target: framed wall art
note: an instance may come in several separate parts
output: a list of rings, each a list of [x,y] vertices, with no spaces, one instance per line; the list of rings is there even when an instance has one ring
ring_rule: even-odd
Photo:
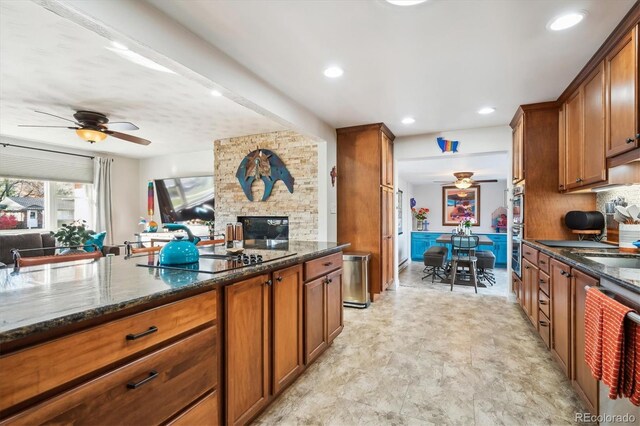
[[[454,186],[445,186],[443,189],[443,226],[457,226],[462,220],[473,219],[473,226],[480,226],[480,186],[472,186],[466,189],[460,189]]]

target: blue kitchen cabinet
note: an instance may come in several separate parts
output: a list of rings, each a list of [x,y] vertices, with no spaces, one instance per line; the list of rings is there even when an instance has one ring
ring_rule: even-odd
[[[446,232],[411,232],[411,259],[414,261],[422,261],[424,252],[432,246],[441,246],[449,248],[448,261],[451,256],[449,244],[443,243],[437,243],[436,239]],[[475,234],[478,235],[485,235],[494,242],[494,246],[479,246],[478,250],[488,250],[493,252],[496,257],[496,267],[506,267],[507,261],[507,234]]]
[[[411,232],[411,259],[414,261],[422,261],[424,252],[437,243],[435,241],[440,234],[441,233],[439,233]]]

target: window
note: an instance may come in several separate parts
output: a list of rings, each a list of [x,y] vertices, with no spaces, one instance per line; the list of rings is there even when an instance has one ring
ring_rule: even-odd
[[[6,178],[0,177],[0,231],[43,230],[56,230],[63,224],[70,223],[77,220],[85,220],[91,226],[92,217],[91,196],[92,185],[80,183],[57,182],[49,181]]]

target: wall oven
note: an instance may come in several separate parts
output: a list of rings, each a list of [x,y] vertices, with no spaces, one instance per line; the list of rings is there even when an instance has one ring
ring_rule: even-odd
[[[513,189],[512,207],[513,221],[513,225],[515,226],[524,224],[524,186],[515,186]]]
[[[522,226],[513,224],[511,231],[512,248],[511,265],[512,271],[519,277],[521,278],[521,258],[523,230]]]

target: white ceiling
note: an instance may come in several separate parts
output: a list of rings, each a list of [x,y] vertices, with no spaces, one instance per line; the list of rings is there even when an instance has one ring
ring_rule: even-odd
[[[474,173],[472,178],[480,180],[491,179],[506,180],[509,175],[510,164],[507,152],[494,152],[490,153],[468,155],[460,154],[454,154],[423,159],[399,161],[397,165],[399,177],[412,184],[428,184],[436,181],[453,182],[455,178],[453,172],[469,171]]]
[[[212,140],[282,130],[283,126],[224,97],[210,96],[210,88],[178,74],[170,74],[151,70],[132,63],[105,49],[110,41],[29,1],[1,1],[0,7],[0,134],[63,146],[141,158],[181,152],[212,149]],[[106,113],[112,121],[130,121],[139,126],[140,130],[129,133],[152,141],[151,146],[141,146],[110,137],[100,143],[91,145],[78,138],[71,129],[38,129],[20,128],[17,124],[64,125],[71,123],[32,112],[38,110],[70,118],[78,108]]]
[[[432,0],[415,7],[395,7],[382,0],[356,1],[304,1],[282,0],[206,1],[147,0],[197,34],[224,51],[255,73],[335,127],[383,121],[398,135],[418,134],[447,130],[502,125],[509,122],[518,105],[556,99],[602,43],[633,4],[635,0],[460,0],[456,1]],[[552,32],[545,29],[549,20],[560,13],[578,9],[589,13],[581,25],[566,31]],[[336,64],[344,68],[345,76],[334,80],[326,79],[322,73],[325,66]],[[497,107],[496,113],[486,116],[477,115],[476,111],[483,106]],[[416,123],[407,127],[399,123],[407,115],[415,117]]]

